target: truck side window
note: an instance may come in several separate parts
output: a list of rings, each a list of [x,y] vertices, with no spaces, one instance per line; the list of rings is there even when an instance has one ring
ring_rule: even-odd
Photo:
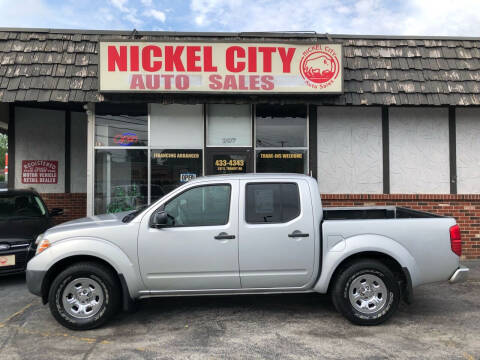
[[[295,183],[251,183],[246,185],[246,222],[254,224],[263,223],[282,223],[287,222],[299,216],[300,212],[300,202],[298,185]]]
[[[182,193],[169,202],[164,206],[164,210],[169,216],[170,225],[175,227],[196,226],[208,226],[223,225],[228,224],[230,204],[230,185],[226,184],[221,184],[217,185],[211,185],[195,187],[188,190]]]

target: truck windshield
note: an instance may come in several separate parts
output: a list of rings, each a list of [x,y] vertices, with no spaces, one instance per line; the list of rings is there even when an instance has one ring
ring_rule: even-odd
[[[34,196],[30,194],[0,194],[0,219],[5,219],[15,217],[41,217],[46,215],[46,209],[42,201]]]

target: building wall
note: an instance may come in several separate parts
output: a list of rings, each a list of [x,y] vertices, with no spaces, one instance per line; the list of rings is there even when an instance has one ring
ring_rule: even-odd
[[[476,108],[456,108],[456,145],[457,167],[457,192],[464,194],[480,194],[480,109]]]
[[[418,108],[390,107],[389,112],[390,162],[390,193],[423,194],[448,194],[450,190],[448,108]]]
[[[15,107],[15,188],[27,188],[34,187],[39,193],[63,193],[65,188],[65,112],[57,110],[50,110],[34,108]],[[22,184],[22,160],[58,160],[58,184]]]
[[[86,113],[76,112],[71,112],[71,145],[70,162],[71,174],[70,178],[71,184],[71,193],[86,193],[87,173],[87,117]]]
[[[317,144],[317,155],[319,183],[321,192],[330,193],[382,193],[383,187],[382,140],[382,130],[381,107],[370,108],[362,107],[317,107],[317,133],[318,137]]]

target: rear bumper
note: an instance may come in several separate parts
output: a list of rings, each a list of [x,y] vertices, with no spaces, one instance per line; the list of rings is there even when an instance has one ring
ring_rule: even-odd
[[[469,268],[461,266],[456,270],[450,278],[449,281],[451,283],[458,283],[463,282],[467,279],[469,270]]]
[[[26,281],[28,289],[31,293],[38,296],[42,296],[42,288],[43,282],[46,272],[47,271],[41,271],[27,270],[26,273]]]

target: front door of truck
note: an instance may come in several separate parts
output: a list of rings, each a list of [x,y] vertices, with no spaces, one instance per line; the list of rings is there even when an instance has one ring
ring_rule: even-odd
[[[240,203],[245,211],[239,215],[239,234],[240,238],[239,249],[240,275],[242,288],[300,288],[306,286],[311,280],[314,272],[315,236],[310,190],[307,182],[302,180],[292,181],[277,179],[273,181],[257,180],[241,180],[240,185]]]
[[[240,287],[238,256],[238,179],[214,184],[208,183],[198,183],[178,194],[161,205],[159,209],[166,212],[169,220],[167,227],[157,228],[152,228],[149,224],[151,216],[143,217],[139,235],[138,250],[141,272],[144,282],[150,291],[226,289],[236,289]]]

